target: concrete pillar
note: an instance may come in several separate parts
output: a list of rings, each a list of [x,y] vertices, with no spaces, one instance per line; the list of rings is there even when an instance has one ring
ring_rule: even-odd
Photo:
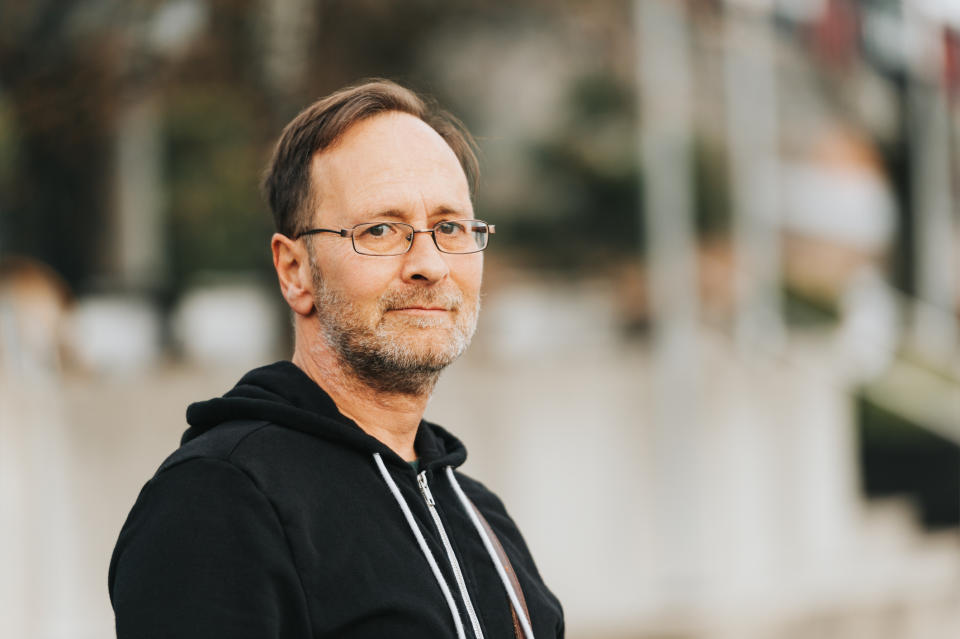
[[[735,333],[738,348],[743,354],[780,349],[785,336],[785,329],[781,312],[780,179],[778,103],[776,73],[775,46],[770,2],[763,0],[728,0],[724,23],[727,138],[731,169],[736,302]]]
[[[655,461],[651,474],[659,564],[653,568],[665,605],[684,609],[693,606],[702,583],[700,479],[698,475],[701,437],[698,412],[699,392],[698,298],[692,187],[692,82],[688,25],[683,3],[666,0],[635,0],[634,7],[638,68],[637,84],[641,118],[639,149],[643,173],[644,215],[648,238],[647,255],[653,325],[653,376],[652,439]]]
[[[956,205],[952,183],[954,168],[951,164],[952,125],[947,97],[942,82],[942,61],[935,51],[914,51],[908,94],[911,181],[914,186],[911,203],[915,220],[916,292],[918,299],[914,314],[914,342],[924,355],[936,363],[949,364],[960,339],[955,313],[957,309],[958,274],[954,266],[956,262]],[[911,32],[925,42],[939,43],[941,26],[910,10],[905,10]]]
[[[309,46],[316,33],[320,4],[309,0],[267,0],[262,3],[262,12],[266,27],[263,31],[264,45],[264,72],[268,84],[278,96],[287,99],[294,98],[301,89],[309,67]]]
[[[151,94],[139,98],[124,108],[117,123],[115,150],[115,219],[114,263],[106,265],[121,285],[129,290],[151,289],[162,283],[166,274],[164,218],[164,193],[162,181],[162,141],[158,98]]]

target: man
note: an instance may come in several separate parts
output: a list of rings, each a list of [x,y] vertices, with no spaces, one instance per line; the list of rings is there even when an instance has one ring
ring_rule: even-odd
[[[455,120],[393,82],[376,81],[342,90],[309,106],[284,129],[264,184],[277,228],[271,243],[280,289],[294,316],[294,359],[251,371],[225,396],[189,406],[183,443],[145,486],[121,532],[110,566],[109,583],[118,637],[295,638],[563,637],[561,606],[542,581],[522,537],[498,498],[476,481],[455,471],[467,454],[455,436],[421,418],[440,371],[463,352],[474,333],[479,305],[483,250],[495,228],[474,218],[470,190],[477,174],[471,139]],[[482,411],[483,397],[463,408]]]

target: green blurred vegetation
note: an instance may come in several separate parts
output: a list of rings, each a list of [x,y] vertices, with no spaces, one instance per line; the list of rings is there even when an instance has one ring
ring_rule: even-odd
[[[562,50],[570,33],[581,39],[571,52],[569,77],[529,77],[530,86],[516,86],[517,98],[550,84],[561,84],[554,125],[547,135],[521,133],[511,142],[523,159],[531,196],[515,202],[488,204],[479,213],[502,227],[497,248],[548,268],[573,269],[636,255],[642,249],[641,188],[636,157],[636,110],[632,77],[616,64],[619,52],[602,39],[622,32],[630,3],[616,3],[600,8],[576,2],[562,10],[551,3],[459,0],[445,3],[330,2],[312,5],[313,20],[289,28],[307,62],[299,76],[285,85],[272,76],[265,60],[271,45],[266,7],[250,0],[197,2],[205,17],[198,34],[174,54],[157,45],[150,34],[167,3],[155,1],[116,5],[105,0],[67,2],[0,8],[0,239],[0,253],[28,254],[49,263],[77,290],[122,286],[116,263],[114,156],[119,118],[127,107],[146,97],[159,103],[164,227],[165,272],[150,292],[172,300],[199,275],[211,272],[269,272],[270,216],[258,193],[259,179],[273,142],[288,119],[316,97],[364,77],[387,76],[438,97],[481,136],[495,134],[475,99],[478,88],[453,72],[442,78],[447,62],[463,65],[461,41],[490,41],[485,50],[494,55],[504,28],[525,25]],[[476,60],[480,68],[497,69],[494,59]],[[576,51],[591,53],[590,60],[575,60]]]
[[[270,217],[259,197],[258,183],[263,164],[258,115],[244,98],[222,87],[214,91],[183,91],[173,94],[167,101],[164,120],[165,164],[172,286],[180,290],[198,273],[214,271],[260,271],[269,274],[272,268],[267,247],[272,229]]]
[[[556,269],[577,269],[611,262],[641,250],[644,238],[640,216],[641,186],[636,157],[636,117],[632,88],[618,83],[611,76],[595,75],[580,78],[569,90],[562,124],[550,139],[535,143],[528,150],[528,160],[541,197],[527,202],[527,208],[514,212],[504,243],[512,249],[522,252],[533,263]]]
[[[3,99],[2,93],[0,93],[0,192],[10,192],[15,186],[17,158],[19,147],[18,133],[13,114],[11,105]],[[4,235],[4,229],[0,225],[0,236]],[[4,218],[0,216],[0,222]]]

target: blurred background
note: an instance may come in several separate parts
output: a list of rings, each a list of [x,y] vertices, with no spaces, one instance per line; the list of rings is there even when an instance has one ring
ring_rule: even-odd
[[[427,415],[461,435],[472,454],[465,468],[500,493],[527,536],[542,573],[565,605],[569,638],[738,638],[933,639],[960,636],[960,4],[953,0],[467,0],[387,2],[376,0],[0,0],[0,636],[48,639],[107,637],[113,633],[105,576],[113,542],[140,488],[180,439],[186,403],[222,394],[248,367],[290,356],[289,320],[276,286],[267,245],[272,224],[257,191],[260,175],[281,127],[311,100],[363,77],[385,76],[437,97],[478,136],[484,165],[476,215],[499,226],[487,257],[484,310],[473,348],[442,378]]]

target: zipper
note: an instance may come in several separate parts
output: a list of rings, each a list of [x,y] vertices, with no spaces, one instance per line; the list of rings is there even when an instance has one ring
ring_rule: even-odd
[[[461,569],[443,525],[436,507],[436,503],[430,490],[426,476],[426,471],[421,471],[417,476],[418,485],[438,530],[452,569],[474,632],[476,639],[484,639],[478,619],[468,593]]]

